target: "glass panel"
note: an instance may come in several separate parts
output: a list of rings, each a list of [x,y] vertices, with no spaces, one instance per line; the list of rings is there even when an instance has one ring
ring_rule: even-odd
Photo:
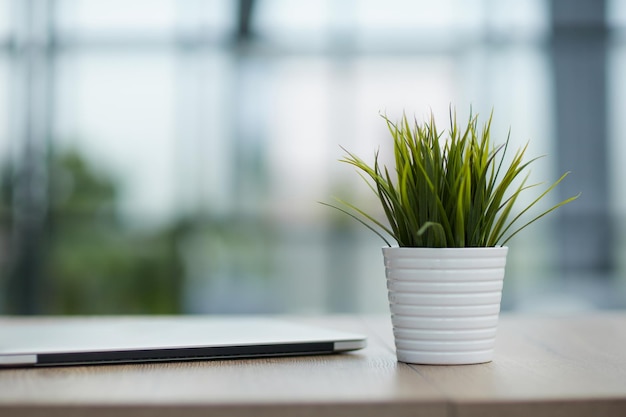
[[[368,45],[385,45],[389,49],[396,52],[404,48],[412,49],[417,46],[430,48],[457,40],[461,40],[463,36],[469,35],[474,36],[478,35],[484,10],[477,1],[468,1],[448,0],[435,2],[424,0],[415,1],[407,0],[395,0],[382,2],[375,0],[369,0],[356,3],[356,20],[357,38],[361,46],[367,48]],[[393,44],[386,44],[393,40]]]
[[[61,32],[96,33],[119,35],[125,33],[135,33],[143,31],[153,32],[172,31],[175,25],[175,1],[171,0],[112,0],[108,1],[90,0],[58,0],[57,5],[58,28]]]
[[[125,218],[135,226],[145,224],[162,223],[171,219],[176,211],[178,167],[178,151],[174,133],[175,75],[175,63],[173,55],[156,53],[121,53],[94,53],[66,54],[59,57],[55,133],[56,147],[62,150],[75,150],[80,152],[100,170],[107,172],[119,183],[120,209]]]
[[[48,298],[48,309],[53,312],[70,313],[175,313],[181,310],[181,264],[176,248],[176,228],[179,169],[179,155],[175,133],[176,69],[174,56],[165,52],[122,52],[65,53],[57,56],[54,123],[50,161],[49,259],[46,265],[46,276],[53,291]]]
[[[208,36],[231,35],[235,30],[235,25],[237,14],[237,1],[227,0],[179,0],[175,2],[176,4],[177,30],[181,33],[187,33],[195,35],[205,40]]]
[[[329,0],[323,0],[312,2],[295,2],[288,0],[263,0],[258,2],[255,11],[254,29],[261,39],[276,44],[305,46],[306,45],[325,45],[329,40],[329,34],[333,3],[343,3]]]
[[[549,12],[550,1],[544,0],[526,0],[522,1],[510,0],[490,0],[486,2],[485,12],[486,26],[497,35],[505,38],[518,37],[534,39],[542,38],[549,35],[550,27],[550,10]]]
[[[63,34],[72,34],[76,36],[105,36],[110,38],[136,36],[149,34],[153,35],[172,34],[176,31],[183,34],[202,37],[231,34],[234,29],[236,2],[227,0],[116,0],[103,2],[96,0],[59,0],[57,8],[58,24],[57,30]]]
[[[231,140],[236,123],[234,111],[235,103],[225,98],[232,94],[234,66],[230,55],[215,50],[177,54],[175,62],[175,80],[174,103],[175,131],[173,141],[176,151],[176,187],[177,211],[179,216],[197,216],[207,213],[223,216],[233,211],[233,198],[232,191],[234,186],[232,181],[233,145]]]

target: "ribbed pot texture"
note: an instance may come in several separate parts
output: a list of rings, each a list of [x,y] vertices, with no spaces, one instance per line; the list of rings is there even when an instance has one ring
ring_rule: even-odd
[[[392,322],[395,340],[397,359],[402,362],[418,364],[449,365],[482,363],[491,361],[493,356],[508,247],[478,248],[425,248],[385,247],[383,250]]]

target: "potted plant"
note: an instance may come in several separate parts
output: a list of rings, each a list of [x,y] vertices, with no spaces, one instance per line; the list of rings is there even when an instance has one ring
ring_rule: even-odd
[[[507,242],[527,226],[560,207],[576,199],[578,195],[566,199],[525,221],[530,210],[559,184],[569,173],[564,174],[528,204],[517,208],[519,196],[540,184],[527,184],[529,166],[537,159],[524,160],[528,144],[511,155],[509,151],[510,133],[504,143],[497,146],[491,144],[491,115],[480,130],[477,116],[470,115],[468,122],[461,127],[457,124],[456,115],[450,108],[450,127],[445,133],[439,130],[432,115],[424,123],[410,123],[406,115],[396,124],[383,115],[392,137],[395,165],[392,170],[381,164],[377,151],[372,165],[344,149],[346,157],[340,161],[353,165],[377,196],[386,217],[386,223],[351,203],[338,199],[339,205],[326,204],[351,216],[382,238],[387,245],[383,250],[391,314],[398,361],[425,364],[468,364],[492,361],[507,251]],[[386,235],[396,240],[397,246],[392,245]]]

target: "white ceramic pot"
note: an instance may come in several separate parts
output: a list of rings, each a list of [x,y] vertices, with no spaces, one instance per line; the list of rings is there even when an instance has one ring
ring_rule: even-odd
[[[476,248],[409,248],[387,247],[383,250],[392,322],[395,339],[397,359],[402,362],[418,364],[438,364],[443,365],[483,363],[491,361],[493,356],[508,247]]]

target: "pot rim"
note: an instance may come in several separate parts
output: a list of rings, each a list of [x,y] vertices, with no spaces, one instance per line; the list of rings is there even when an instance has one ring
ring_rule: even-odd
[[[465,256],[472,253],[477,256],[489,254],[498,256],[499,255],[505,256],[508,252],[508,246],[482,247],[458,247],[452,248],[448,247],[442,248],[418,247],[412,247],[386,246],[382,248],[383,253],[391,253],[400,254],[408,256],[414,255],[455,256],[453,255]]]
[[[497,250],[508,249],[508,246],[473,247],[411,247],[402,247],[395,245],[391,246],[383,246],[382,249],[385,250],[421,250],[444,251],[448,251],[459,250],[463,251],[470,250]]]

